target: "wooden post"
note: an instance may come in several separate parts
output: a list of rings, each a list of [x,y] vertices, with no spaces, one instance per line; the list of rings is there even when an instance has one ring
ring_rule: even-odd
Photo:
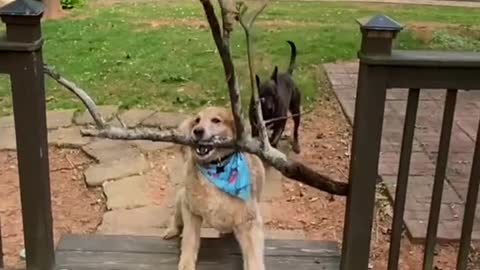
[[[43,5],[39,2],[31,0],[17,0],[0,9],[0,17],[7,27],[7,40],[0,43],[0,52],[4,60],[0,62],[5,65],[11,79],[13,103],[18,159],[18,167],[19,175],[27,269],[32,270],[50,270],[54,268],[54,253],[49,171],[44,80],[42,52],[41,19],[43,12]]]
[[[383,55],[391,53],[392,43],[396,34],[400,29],[399,25],[384,15],[379,15],[360,22],[362,33],[362,45],[359,53],[360,64],[353,130],[352,151],[350,166],[349,182],[350,186],[347,202],[342,252],[341,270],[368,270],[371,233],[374,214],[376,186],[378,174],[378,166],[387,84],[387,68],[371,66],[362,62],[362,56]]]

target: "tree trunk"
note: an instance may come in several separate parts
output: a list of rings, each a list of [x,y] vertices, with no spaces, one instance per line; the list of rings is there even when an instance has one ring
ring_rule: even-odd
[[[61,18],[65,16],[65,12],[63,10],[61,5],[60,0],[42,0],[45,6],[44,18],[48,20]]]

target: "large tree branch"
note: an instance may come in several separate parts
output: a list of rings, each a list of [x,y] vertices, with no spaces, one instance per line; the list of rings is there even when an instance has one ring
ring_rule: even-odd
[[[222,36],[222,32],[217,17],[216,17],[214,8],[210,0],[200,0],[202,4],[207,19],[210,26],[211,32],[222,61],[224,69],[228,87],[232,111],[236,129],[236,139],[242,139],[247,137],[246,135],[244,121],[242,117],[239,86],[236,78],[234,65],[232,59],[229,44],[229,40],[227,36]]]
[[[223,34],[223,38],[228,41],[230,37],[230,33],[233,31],[235,20],[235,5],[234,0],[218,0],[221,9],[222,19]]]
[[[259,143],[259,141],[249,139],[244,143],[240,142],[239,149],[258,156],[280,172],[286,177],[323,191],[327,192],[334,195],[338,195],[347,196],[349,185],[346,183],[338,182],[327,176],[321,174],[310,168],[299,161],[288,159],[285,154],[272,147],[267,150],[261,150]]]
[[[192,140],[190,138],[175,130],[161,130],[145,128],[128,130],[123,128],[112,127],[108,127],[104,129],[82,129],[82,134],[86,136],[94,136],[120,140],[145,140],[166,142],[170,142],[183,145],[199,145],[212,146],[222,148],[235,148],[244,152],[256,155],[287,177],[313,187],[332,194],[345,196],[348,192],[348,183],[337,182],[326,176],[318,173],[300,162],[288,159],[285,154],[274,148],[262,149],[259,141],[255,139],[249,138],[242,140],[229,140],[218,138],[212,141],[199,143]]]
[[[82,130],[82,134],[86,136],[94,136],[120,140],[146,140],[168,142],[184,145],[204,145],[227,148],[234,148],[244,152],[250,153],[258,156],[266,163],[274,167],[285,176],[326,192],[337,195],[347,195],[348,189],[348,183],[337,182],[328,177],[318,173],[300,162],[288,159],[286,155],[274,148],[270,146],[269,142],[264,143],[245,134],[244,122],[241,113],[241,108],[239,96],[239,91],[235,75],[234,67],[228,43],[228,37],[222,37],[220,26],[212,5],[209,0],[200,0],[202,3],[211,28],[212,33],[223,64],[228,85],[236,129],[236,138],[229,140],[220,138],[213,141],[198,143],[193,142],[190,138],[179,131],[175,130],[167,130],[163,131],[155,129],[128,129],[108,126],[103,119],[97,110],[94,102],[84,91],[55,72],[50,67],[45,67],[45,73],[67,88],[83,101],[95,121],[96,125],[96,129],[86,129]],[[261,120],[260,124],[265,127],[265,123]],[[250,70],[253,75],[253,64]],[[256,113],[261,117],[261,111]],[[267,148],[261,146],[265,144]],[[252,57],[250,54],[250,62]]]
[[[45,64],[44,65],[44,73],[53,79],[66,88],[78,97],[86,107],[93,119],[97,127],[104,128],[106,127],[106,123],[104,119],[100,113],[96,109],[96,104],[85,91],[78,87],[72,82],[64,78],[51,67]]]

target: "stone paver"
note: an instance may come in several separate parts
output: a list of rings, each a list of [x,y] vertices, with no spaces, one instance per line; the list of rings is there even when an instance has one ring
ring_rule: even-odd
[[[120,118],[125,125],[130,128],[138,126],[140,124],[146,119],[151,116],[156,112],[152,110],[138,109],[132,109],[125,112],[120,115]]]
[[[0,128],[0,150],[15,150],[16,148],[16,143],[15,130],[12,126],[7,128]]]
[[[48,129],[55,129],[63,127],[68,127],[72,125],[72,123],[74,115],[75,110],[58,110],[56,111],[48,111],[46,116],[47,120],[47,125]]]
[[[107,121],[111,120],[118,111],[118,106],[108,105],[104,105],[106,106],[98,106],[97,109],[99,113],[103,116],[105,121]],[[92,118],[90,113],[86,110],[79,115],[75,118],[74,122],[79,125],[93,124],[94,122],[93,118]]]
[[[426,153],[422,152],[413,152],[411,158],[411,162],[410,171],[411,175],[415,175],[417,176],[421,175],[425,175],[429,176],[434,174],[435,167],[434,163]],[[383,176],[389,176],[398,174],[398,164],[400,157],[400,152],[384,152],[380,154],[379,173]]]
[[[161,233],[162,229],[167,226],[172,211],[160,206],[149,206],[145,207],[125,210],[125,209],[106,212],[104,215],[102,224],[101,224],[96,232],[104,234],[129,234],[157,235]]]
[[[172,112],[157,112],[145,119],[142,123],[142,125],[164,129],[175,128],[184,120],[188,117],[184,114]]]
[[[443,90],[422,90],[418,109],[406,205],[404,220],[411,238],[419,241],[425,238],[428,219],[438,146],[439,137],[441,128],[445,94]],[[480,93],[473,91],[459,91],[454,125],[452,135],[446,182],[444,187],[438,236],[440,240],[448,241],[459,239],[463,216],[463,210],[467,191],[475,140],[480,116]],[[387,186],[391,199],[395,198],[395,189],[406,105],[407,91],[402,89],[389,89],[387,94],[379,169],[379,173]],[[334,91],[348,119],[352,124],[354,115],[358,62],[326,64],[325,67]],[[477,211],[473,239],[480,240],[480,211]]]
[[[12,115],[8,116],[0,117],[0,128],[13,127],[14,127],[14,119]]]
[[[147,182],[144,176],[132,176],[134,177],[129,177],[115,181],[111,181],[103,183],[103,189],[107,199],[107,208],[111,210],[120,209],[131,209],[146,206],[152,203],[147,194],[148,190]]]
[[[54,145],[60,147],[79,147],[83,146],[87,144],[91,141],[91,137],[86,137],[81,135],[79,127],[73,127],[69,128],[62,128],[49,132],[48,136],[48,140],[50,145]]]
[[[102,163],[93,165],[86,169],[84,173],[87,185],[92,186],[100,186],[105,182],[109,180],[114,180],[126,177],[140,174],[144,171],[148,169],[149,165],[147,161],[144,156],[138,155],[140,156],[127,156],[121,159]]]
[[[140,156],[141,151],[133,146],[130,142],[124,141],[104,139],[98,139],[93,142],[89,144],[82,147],[82,150],[92,157],[101,162],[107,162],[121,158],[125,157]]]
[[[154,152],[157,151],[169,149],[175,146],[175,144],[166,142],[157,142],[141,140],[137,140],[139,141],[131,141],[131,143],[141,151],[144,153]]]

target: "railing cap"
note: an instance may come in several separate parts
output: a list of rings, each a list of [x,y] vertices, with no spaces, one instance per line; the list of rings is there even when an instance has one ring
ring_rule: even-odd
[[[30,17],[41,16],[44,11],[44,7],[42,3],[38,1],[32,0],[16,0],[9,3],[0,8],[0,16],[13,16],[26,17],[26,16]]]
[[[380,14],[372,16],[357,20],[362,30],[373,31],[383,31],[398,32],[402,30],[403,29],[402,25],[397,22],[386,15]]]

